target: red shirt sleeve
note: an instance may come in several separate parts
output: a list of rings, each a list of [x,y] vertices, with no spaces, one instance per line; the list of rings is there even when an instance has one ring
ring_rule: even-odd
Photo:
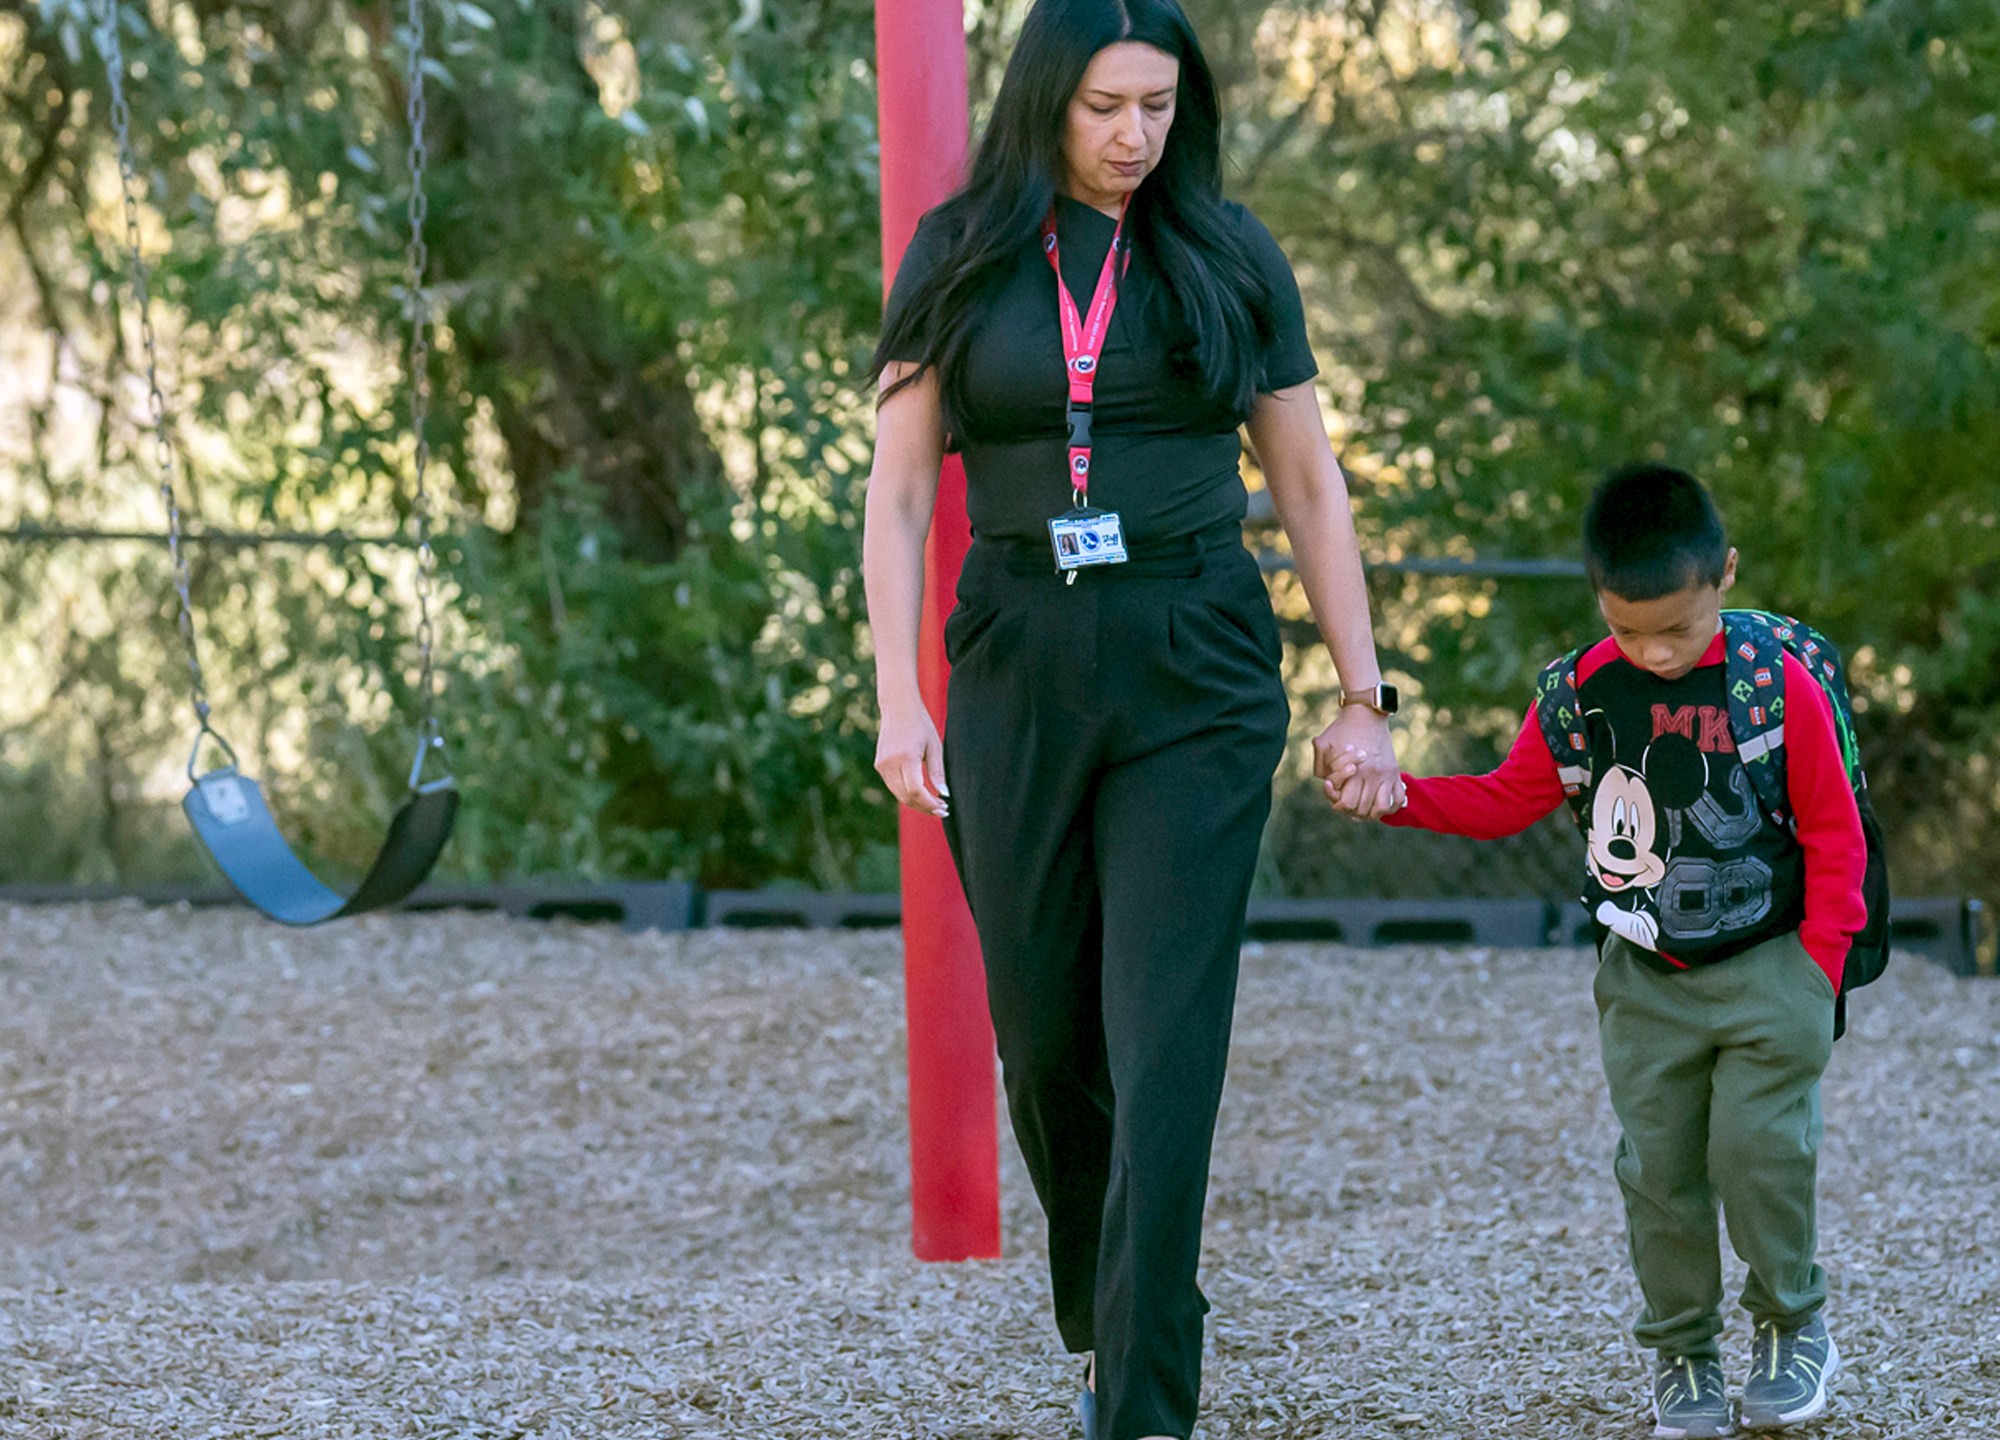
[[[1409,803],[1385,819],[1387,824],[1482,839],[1492,839],[1520,833],[1564,803],[1564,792],[1555,763],[1531,706],[1509,753],[1498,769],[1486,774],[1421,778],[1405,775]]]
[[[1866,863],[1866,844],[1855,799],[1849,782],[1830,700],[1818,682],[1799,660],[1787,652],[1784,657],[1787,703],[1784,739],[1788,791],[1805,865],[1805,917],[1800,930],[1801,942],[1838,991],[1852,938],[1867,922],[1862,886]]]

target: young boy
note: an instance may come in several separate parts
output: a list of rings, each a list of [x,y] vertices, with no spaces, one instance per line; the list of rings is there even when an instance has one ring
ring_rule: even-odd
[[[1851,937],[1864,926],[1864,836],[1829,699],[1808,669],[1786,652],[1781,717],[1790,823],[1773,822],[1756,794],[1730,728],[1722,597],[1735,581],[1737,558],[1709,496],[1693,476],[1661,466],[1627,466],[1597,488],[1584,521],[1587,570],[1610,635],[1576,660],[1573,697],[1583,722],[1559,766],[1543,710],[1532,707],[1506,761],[1490,775],[1407,779],[1407,801],[1386,823],[1487,839],[1520,832],[1587,787],[1585,900],[1602,936],[1595,984],[1604,1070],[1622,1133],[1613,1167],[1624,1198],[1631,1255],[1644,1303],[1635,1334],[1655,1354],[1654,1407],[1657,1437],[1727,1436],[1735,1428],[1719,1357],[1722,1291],[1716,1201],[1749,1274],[1741,1299],[1756,1325],[1741,1417],[1747,1429],[1776,1429],[1821,1415],[1840,1359],[1821,1317],[1824,1277],[1815,1260],[1816,1159],[1822,1132],[1818,1084],[1835,1036],[1835,1008]],[[1352,768],[1336,768],[1327,790],[1335,796]]]

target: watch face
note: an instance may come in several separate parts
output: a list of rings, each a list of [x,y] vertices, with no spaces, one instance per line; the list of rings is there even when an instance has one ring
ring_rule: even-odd
[[[1399,712],[1399,693],[1396,686],[1385,681],[1379,686],[1379,708],[1384,714],[1393,715]]]

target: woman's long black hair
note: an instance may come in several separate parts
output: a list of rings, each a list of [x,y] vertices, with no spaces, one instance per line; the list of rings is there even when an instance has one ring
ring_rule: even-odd
[[[1094,55],[1121,40],[1148,44],[1179,60],[1178,104],[1160,162],[1139,188],[1126,219],[1134,245],[1160,276],[1171,307],[1175,346],[1234,414],[1247,415],[1262,380],[1259,337],[1269,333],[1274,302],[1221,198],[1220,106],[1213,75],[1177,0],[1037,0],[1024,24],[966,183],[941,210],[950,233],[942,259],[888,321],[875,354],[873,373],[878,378],[891,356],[914,356],[938,370],[947,424],[962,432],[965,363],[970,339],[987,297],[1017,262],[1025,238],[1036,236],[1057,191],[1068,106]]]

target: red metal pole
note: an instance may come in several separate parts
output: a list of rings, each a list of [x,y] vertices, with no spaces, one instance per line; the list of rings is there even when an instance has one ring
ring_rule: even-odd
[[[927,1262],[1000,1256],[995,1050],[976,935],[939,820],[904,808],[900,813],[903,936],[905,952],[914,1253]],[[878,0],[876,11],[884,274],[890,280],[921,214],[944,199],[961,178],[969,130],[966,54],[961,0]],[[963,467],[955,455],[944,463],[928,550],[919,660],[920,684],[934,719],[943,728],[947,672],[941,633],[970,540]]]

